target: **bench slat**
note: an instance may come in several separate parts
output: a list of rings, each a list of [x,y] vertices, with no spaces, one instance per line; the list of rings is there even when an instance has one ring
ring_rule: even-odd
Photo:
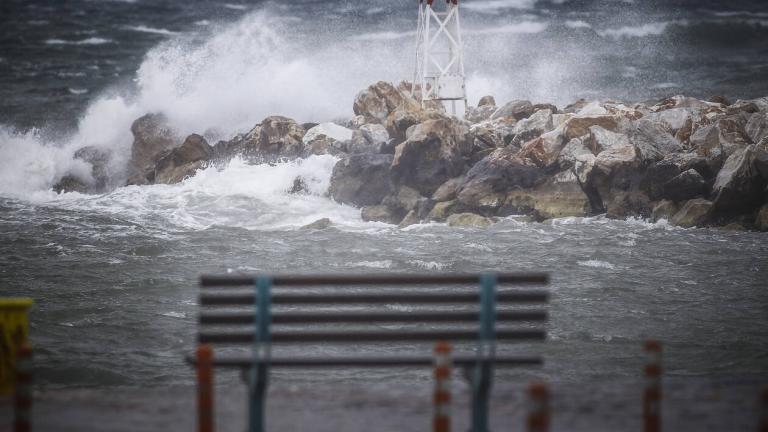
[[[270,367],[314,367],[318,366],[329,367],[349,366],[370,367],[395,367],[418,366],[429,366],[433,364],[435,358],[426,356],[360,356],[338,357],[308,357],[304,358],[288,357],[278,357],[272,356],[269,361]],[[543,358],[534,356],[494,356],[494,365],[517,366],[534,366],[543,364]],[[214,356],[214,366],[221,367],[228,367],[247,368],[253,366],[253,357],[244,355],[238,356],[229,355],[220,357]],[[452,362],[456,365],[467,366],[477,363],[477,356],[471,355],[452,356]],[[196,361],[194,356],[188,355],[186,359],[188,363],[195,365]]]
[[[404,303],[427,304],[479,303],[479,293],[429,293],[405,292],[403,293],[345,293],[321,294],[306,294],[274,293],[271,298],[271,304],[389,304]],[[254,305],[254,293],[211,294],[207,293],[200,295],[199,301],[201,306],[219,306]],[[544,291],[517,291],[513,292],[499,292],[495,300],[499,303],[509,302],[522,303],[544,303],[548,301],[548,293]]]
[[[273,286],[281,286],[356,285],[429,285],[452,284],[474,284],[479,283],[480,275],[474,274],[417,275],[413,274],[386,274],[372,275],[277,275],[271,276]],[[255,275],[203,275],[200,279],[200,284],[202,288],[219,287],[228,287],[253,285],[256,277]],[[548,284],[549,280],[548,273],[497,273],[496,277],[499,284]]]
[[[272,342],[393,342],[401,341],[474,340],[478,340],[478,331],[461,329],[443,329],[439,330],[381,331],[284,331],[274,332],[270,335]],[[252,343],[254,338],[254,331],[209,332],[199,332],[198,339],[199,343]],[[519,330],[496,330],[496,340],[545,340],[547,331],[536,329],[521,329]]]
[[[437,312],[433,311],[403,312],[355,312],[284,312],[274,313],[271,318],[271,322],[275,324],[320,323],[367,323],[400,322],[470,322],[479,320],[479,312],[457,312],[453,311]],[[199,324],[220,324],[225,325],[252,324],[256,318],[252,312],[202,312],[199,317]],[[519,311],[499,311],[496,315],[496,321],[546,321],[548,316],[546,311],[534,310],[523,310]]]

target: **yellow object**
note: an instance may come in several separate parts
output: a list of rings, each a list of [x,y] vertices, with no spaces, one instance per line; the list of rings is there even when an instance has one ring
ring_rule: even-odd
[[[15,382],[15,360],[17,350],[27,341],[29,332],[28,315],[28,310],[33,304],[33,300],[26,298],[0,298],[0,395],[7,395],[12,393]]]

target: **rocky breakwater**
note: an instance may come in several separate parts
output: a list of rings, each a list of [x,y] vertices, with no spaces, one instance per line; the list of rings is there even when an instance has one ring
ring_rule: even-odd
[[[605,214],[611,218],[665,219],[679,226],[726,226],[737,229],[768,229],[768,98],[730,102],[718,97],[709,102],[679,95],[654,103],[629,103],[617,101],[578,101],[564,108],[518,100],[498,106],[492,96],[486,96],[461,119],[448,115],[438,103],[424,107],[410,96],[410,83],[377,82],[358,94],[353,103],[354,118],[339,123],[303,124],[282,116],[267,117],[248,132],[211,146],[201,134],[180,138],[161,115],[149,114],[135,121],[132,130],[134,137],[128,184],[174,183],[194,174],[199,168],[240,156],[255,164],[328,153],[339,158],[332,175],[329,196],[336,201],[361,208],[362,219],[406,226],[426,221],[437,221],[455,225],[487,226],[499,217],[522,214],[538,221],[554,218]],[[75,156],[93,163],[94,178],[105,175],[100,168],[109,155],[86,150]],[[87,182],[65,177],[68,183],[87,190]],[[298,178],[290,192],[300,193],[304,186]],[[69,189],[63,180],[59,189]]]

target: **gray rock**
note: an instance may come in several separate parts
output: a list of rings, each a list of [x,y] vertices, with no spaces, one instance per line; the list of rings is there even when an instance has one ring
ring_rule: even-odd
[[[561,151],[568,142],[564,134],[564,127],[561,126],[554,130],[543,134],[539,137],[532,140],[524,144],[520,151],[520,157],[529,159],[539,167],[544,168],[548,168],[554,166],[557,162]]]
[[[390,208],[384,205],[375,205],[373,206],[362,207],[361,216],[362,220],[368,222],[380,222],[392,224],[396,224],[400,222],[401,218],[394,214]]]
[[[682,207],[672,218],[670,222],[675,225],[688,228],[691,227],[700,227],[709,223],[714,209],[714,205],[712,202],[702,199],[694,199],[686,202]]]
[[[760,207],[764,201],[764,191],[766,183],[755,166],[755,161],[758,149],[753,145],[736,151],[727,159],[715,180],[712,190],[713,202],[719,214],[729,214],[748,213]]]
[[[302,225],[301,229],[306,230],[320,230],[330,228],[333,224],[329,218],[323,218],[303,226]]]
[[[432,209],[428,215],[428,219],[433,220],[438,222],[442,222],[446,220],[457,208],[457,200],[447,201],[439,202],[435,203]]]
[[[662,219],[671,220],[674,215],[681,209],[677,204],[672,201],[668,200],[662,200],[653,207],[651,215],[651,219],[656,222]]]
[[[304,147],[302,140],[305,134],[305,130],[295,120],[280,116],[271,116],[262,121],[258,130],[258,150],[262,155],[270,157],[298,157],[303,153]]]
[[[461,175],[465,167],[464,156],[469,153],[468,128],[461,122],[451,119],[427,120],[416,126],[407,140],[396,147],[392,168],[392,180],[395,185],[404,185],[415,189],[425,196],[431,196],[439,186],[449,179]]]
[[[496,106],[496,103],[494,97],[489,95],[488,95],[481,97],[478,103],[478,107],[489,106]]]
[[[519,120],[529,117],[534,111],[533,105],[530,101],[524,100],[514,100],[497,109],[492,115],[490,119],[495,119],[509,117]]]
[[[753,143],[758,143],[768,136],[768,112],[758,112],[751,115],[747,124],[746,123],[745,131]]]
[[[636,217],[647,218],[651,216],[652,209],[651,202],[647,195],[641,192],[632,191],[626,192],[619,192],[612,195],[606,207],[606,217],[614,219],[626,219],[630,217]]]
[[[347,153],[349,144],[353,139],[354,134],[352,130],[338,125],[334,123],[323,123],[315,126],[308,130],[302,138],[302,143],[303,147],[302,154],[303,156],[327,154],[336,155]]]
[[[134,139],[131,150],[131,157],[129,161],[129,175],[141,174],[153,168],[157,159],[157,155],[178,145],[181,140],[178,136],[175,130],[170,127],[167,122],[167,118],[161,114],[148,114],[139,118],[132,124],[131,129]]]
[[[541,110],[536,112],[529,117],[517,122],[513,130],[515,136],[512,142],[513,145],[521,146],[525,143],[541,135],[554,129],[552,117],[552,111],[548,110]]]
[[[471,213],[459,213],[450,215],[446,220],[449,226],[456,227],[471,227],[486,228],[494,223],[489,218],[479,215]]]
[[[465,119],[471,123],[475,124],[491,119],[493,115],[497,110],[497,107],[494,105],[483,105],[476,108],[470,107],[467,111],[465,115]]]
[[[402,229],[412,225],[419,224],[420,222],[420,218],[415,210],[410,210],[406,215],[399,224],[398,227]]]
[[[630,137],[632,142],[638,150],[640,159],[645,162],[655,162],[660,160],[672,153],[676,153],[682,151],[682,146],[674,136],[664,130],[648,120],[641,119],[635,123],[635,128]]]
[[[341,203],[360,207],[378,204],[392,191],[390,180],[390,169],[393,157],[389,155],[377,154],[353,154],[341,160],[334,166],[329,192],[333,199]]]
[[[690,169],[667,181],[663,187],[662,197],[676,202],[689,200],[695,198],[706,196],[706,181],[697,171]]]
[[[161,184],[171,184],[180,182],[186,178],[194,175],[197,170],[203,168],[212,157],[214,153],[213,149],[201,135],[193,134],[186,138],[182,145],[169,151],[156,162],[154,174],[154,182]]]
[[[465,180],[465,176],[460,176],[448,180],[439,187],[432,196],[432,200],[436,202],[440,202],[453,200],[457,197],[458,189]]]

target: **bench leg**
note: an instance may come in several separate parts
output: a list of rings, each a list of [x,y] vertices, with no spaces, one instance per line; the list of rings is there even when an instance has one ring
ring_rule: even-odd
[[[261,365],[255,367],[251,372],[252,377],[249,389],[249,432],[265,432],[265,410],[267,382],[267,369],[265,365]]]
[[[492,367],[490,361],[483,361],[476,365],[473,371],[472,382],[472,427],[471,432],[489,432],[488,417],[489,419],[489,399],[491,384]]]

